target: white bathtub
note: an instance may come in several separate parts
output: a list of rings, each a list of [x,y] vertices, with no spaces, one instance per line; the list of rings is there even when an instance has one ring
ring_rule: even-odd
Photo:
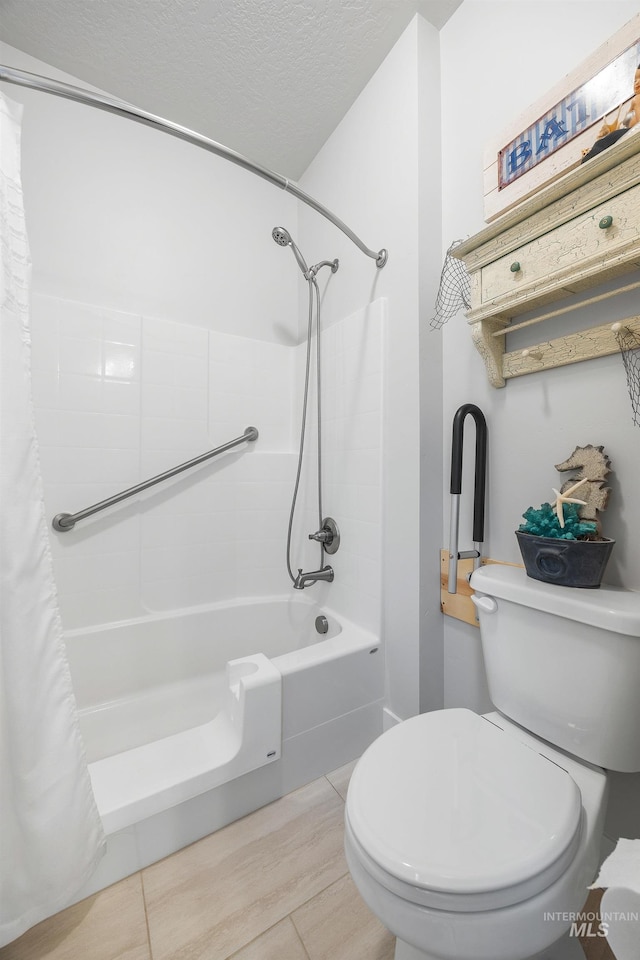
[[[125,851],[102,870],[107,880],[91,884],[91,892],[130,873],[357,756],[381,731],[381,703],[383,692],[383,661],[377,636],[335,615],[305,596],[285,596],[274,599],[245,600],[66,632],[65,639],[96,800],[107,834],[114,838],[111,847]],[[316,617],[326,616],[329,628],[326,634],[316,632]]]

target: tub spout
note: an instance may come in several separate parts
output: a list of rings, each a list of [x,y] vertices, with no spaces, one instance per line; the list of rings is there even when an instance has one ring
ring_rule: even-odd
[[[307,586],[318,581],[332,582],[334,578],[334,572],[332,567],[328,565],[319,570],[308,572],[303,572],[301,567],[298,570],[298,575],[295,579],[293,586],[296,589],[302,590]]]

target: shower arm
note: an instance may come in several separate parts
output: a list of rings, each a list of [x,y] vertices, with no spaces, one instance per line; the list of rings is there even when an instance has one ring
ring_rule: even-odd
[[[293,181],[252,161],[233,150],[196,132],[133,106],[124,101],[32,73],[19,70],[0,64],[0,80],[65,98],[115,114],[155,128],[204,149],[236,164],[288,192],[326,218],[340,230],[367,256],[375,260],[377,267],[382,268],[387,263],[388,253],[384,248],[376,252],[368,248],[352,230],[320,203],[304,191]]]

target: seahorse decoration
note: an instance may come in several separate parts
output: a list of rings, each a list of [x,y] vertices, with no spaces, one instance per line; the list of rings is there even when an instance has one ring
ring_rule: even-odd
[[[583,447],[577,446],[569,458],[563,462],[555,465],[556,469],[561,472],[579,469],[576,474],[562,484],[561,491],[563,493],[580,480],[586,481],[573,494],[586,502],[579,509],[581,519],[595,521],[600,532],[600,523],[597,514],[606,508],[610,492],[610,488],[606,486],[606,478],[610,471],[610,460],[604,451],[603,446],[595,446],[590,444]]]

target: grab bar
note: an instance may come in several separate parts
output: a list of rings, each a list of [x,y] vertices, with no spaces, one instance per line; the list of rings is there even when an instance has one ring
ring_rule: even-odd
[[[251,442],[255,441],[259,435],[257,428],[249,425],[242,435],[205,453],[138,484],[122,492],[97,503],[74,514],[66,513],[59,513],[52,519],[52,525],[55,530],[65,532],[73,529],[75,523],[155,485],[228,450],[246,441]]]
[[[484,538],[484,526],[487,424],[482,412],[476,405],[468,403],[461,406],[455,414],[453,424],[451,475],[450,492],[452,496],[450,523],[449,558],[448,593],[453,594],[457,593],[457,567],[458,559],[472,558],[479,559]],[[475,470],[473,529],[474,550],[458,552],[458,543],[460,497],[462,485],[463,435],[465,417],[470,414],[474,418],[476,427]]]

